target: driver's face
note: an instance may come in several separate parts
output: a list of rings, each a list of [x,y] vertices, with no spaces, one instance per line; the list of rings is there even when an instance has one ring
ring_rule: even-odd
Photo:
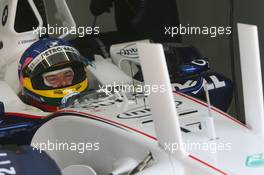
[[[45,84],[54,88],[64,87],[65,86],[72,85],[72,82],[74,77],[74,73],[72,69],[70,68],[66,69],[64,69],[58,72],[59,71],[50,72],[46,75],[43,76],[45,83]]]

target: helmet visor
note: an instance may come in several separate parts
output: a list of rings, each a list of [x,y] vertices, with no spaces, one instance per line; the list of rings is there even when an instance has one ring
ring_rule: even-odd
[[[72,85],[75,73],[74,75],[74,73],[73,69],[69,67],[66,67],[66,68],[59,70],[49,72],[42,74],[42,78],[43,78],[45,86],[47,86],[55,88],[60,88],[60,87]]]
[[[34,89],[39,90],[50,90],[54,89],[63,88],[78,84],[86,79],[87,79],[85,68],[83,64],[79,62],[72,62],[70,63],[52,67],[48,69],[44,72],[38,74],[31,78],[32,86]]]

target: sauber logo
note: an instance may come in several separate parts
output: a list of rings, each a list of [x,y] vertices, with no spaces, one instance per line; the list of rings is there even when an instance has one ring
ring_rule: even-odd
[[[119,51],[117,54],[119,54],[124,57],[131,58],[138,58],[138,48],[137,50],[136,45],[134,42],[133,44],[129,44]]]

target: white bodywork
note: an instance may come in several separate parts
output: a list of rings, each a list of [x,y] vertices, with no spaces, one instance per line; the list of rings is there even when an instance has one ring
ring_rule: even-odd
[[[24,51],[33,43],[39,39],[37,28],[36,30],[27,31],[22,33],[17,33],[14,28],[15,22],[16,11],[18,0],[1,0],[0,13],[1,17],[5,18],[5,23],[1,23],[0,32],[0,41],[2,41],[3,48],[0,51],[0,78],[6,81],[17,93],[19,89],[19,83],[18,76],[14,76],[14,72],[17,72],[19,59],[20,59]],[[35,5],[32,0],[28,0],[29,3],[38,21],[40,27],[42,27],[43,22],[37,9]]]
[[[207,104],[198,100],[180,93],[174,93],[173,96],[179,118],[175,114],[174,119],[166,118],[168,116],[173,117],[164,110],[164,113],[156,111],[168,108],[168,104],[164,102],[163,96],[158,100],[154,97],[148,98],[145,103],[144,97],[138,97],[137,99],[117,101],[110,99],[99,102],[78,104],[74,107],[60,112],[62,116],[52,119],[40,128],[35,135],[32,142],[33,146],[40,147],[40,143],[45,143],[49,140],[50,143],[100,143],[100,150],[86,151],[81,154],[76,151],[52,151],[46,150],[55,160],[62,170],[72,165],[86,165],[93,168],[97,174],[109,174],[119,168],[116,164],[122,160],[127,160],[127,166],[123,172],[128,173],[136,165],[130,162],[140,162],[150,151],[155,159],[140,174],[149,174],[204,175],[209,174],[236,175],[246,175],[251,174],[258,175],[262,175],[264,171],[264,166],[260,164],[261,156],[264,152],[264,139],[256,134],[246,126],[223,112],[213,107],[211,112],[214,119],[215,129],[217,139],[212,140],[205,134],[206,126],[201,124],[208,115],[208,111]],[[142,46],[146,52],[142,56],[154,54],[162,56],[159,49],[150,53],[149,49],[155,46]],[[156,102],[150,106],[157,108],[150,112],[149,104],[154,98]],[[173,126],[177,126],[177,119],[181,128],[181,133],[178,132],[179,127],[174,129]],[[149,83],[160,83],[161,81],[155,82],[149,81]],[[152,111],[157,115],[151,116]],[[159,64],[165,64],[162,60]],[[258,164],[253,162],[258,160]],[[178,146],[182,146],[181,150]]]
[[[132,78],[129,76],[125,74],[115,65],[110,61],[112,60],[107,60],[103,58],[100,56],[96,56],[96,58],[94,62],[93,61],[93,66],[88,66],[88,72],[89,70],[88,76],[90,75],[94,75],[94,77],[92,76],[89,77],[89,80],[93,81],[93,79],[100,83],[102,85],[113,85],[114,81],[117,84],[128,84],[132,83]],[[111,70],[111,72],[108,71]]]

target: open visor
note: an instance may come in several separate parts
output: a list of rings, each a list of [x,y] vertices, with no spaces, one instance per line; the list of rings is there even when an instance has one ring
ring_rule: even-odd
[[[40,54],[34,59],[32,61],[23,71],[22,73],[24,77],[29,77],[31,78],[50,69],[51,67],[58,66],[73,62],[83,62],[84,64],[84,59],[79,53],[77,50],[71,47],[67,46],[60,46],[49,49],[41,54]]]

